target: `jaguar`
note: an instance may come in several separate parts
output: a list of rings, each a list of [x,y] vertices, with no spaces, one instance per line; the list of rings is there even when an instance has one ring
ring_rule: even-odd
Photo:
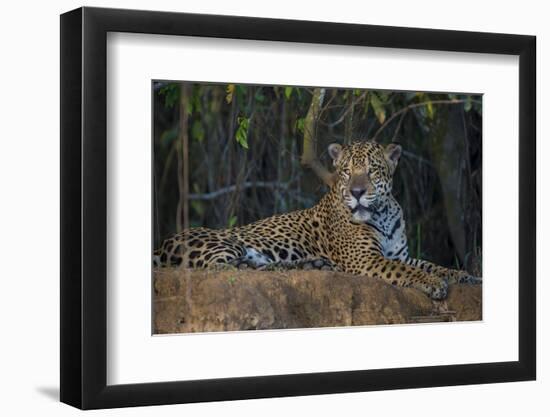
[[[272,216],[243,226],[224,229],[190,228],[165,240],[159,249],[154,252],[153,262],[156,267],[171,266],[183,266],[193,268],[210,268],[222,265],[262,269],[278,266],[283,267],[331,269],[351,274],[368,276],[381,279],[394,286],[417,288],[436,301],[447,298],[449,283],[462,283],[479,284],[482,280],[465,271],[447,268],[428,261],[414,258],[409,254],[403,210],[392,194],[393,177],[402,152],[402,146],[393,143],[385,146],[371,141],[358,141],[348,145],[332,144],[327,149],[334,166],[334,180],[329,190],[316,205],[310,208]]]

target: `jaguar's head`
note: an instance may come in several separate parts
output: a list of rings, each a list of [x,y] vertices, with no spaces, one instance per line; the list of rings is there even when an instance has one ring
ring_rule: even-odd
[[[382,200],[392,191],[392,180],[401,152],[401,145],[391,144],[385,146],[372,142],[356,142],[349,145],[330,144],[328,148],[329,154],[333,161],[336,177],[334,186],[345,205],[350,210],[352,222],[363,223],[369,220],[380,207]]]

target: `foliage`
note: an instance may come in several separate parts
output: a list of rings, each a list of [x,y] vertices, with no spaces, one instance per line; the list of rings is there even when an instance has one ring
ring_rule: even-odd
[[[481,160],[482,99],[480,95],[327,88],[315,130],[316,148],[320,160],[327,168],[332,166],[326,151],[329,143],[375,138],[379,143],[400,142],[404,150],[394,181],[394,193],[404,208],[411,253],[452,267],[458,262],[471,268],[480,268],[481,250]],[[189,139],[189,218],[191,226],[232,227],[278,213],[313,206],[326,190],[326,185],[300,163],[306,115],[311,104],[313,89],[291,86],[257,86],[253,85],[192,83],[186,113]],[[178,180],[177,147],[179,124],[180,83],[156,82],[154,86],[154,133],[155,243],[176,231],[174,220],[178,204]]]
[[[238,121],[238,127],[235,134],[235,138],[238,143],[245,149],[248,149],[248,144],[247,140],[248,130],[250,122],[250,119],[243,116],[241,116],[237,119]]]

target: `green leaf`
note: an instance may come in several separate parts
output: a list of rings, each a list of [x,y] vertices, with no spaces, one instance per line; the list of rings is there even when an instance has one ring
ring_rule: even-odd
[[[231,216],[228,221],[228,228],[231,228],[235,226],[237,222],[237,216]]]
[[[380,99],[376,93],[372,93],[370,99],[370,103],[372,106],[375,114],[380,124],[383,124],[386,118],[386,112],[384,106],[380,100]]]
[[[228,85],[226,88],[226,101],[229,105],[232,102],[234,93],[235,91],[235,85],[233,84],[228,84]]]
[[[294,88],[286,86],[284,90],[285,97],[288,101],[289,100],[292,94],[293,89]]]
[[[472,106],[472,100],[471,96],[467,96],[466,101],[464,104],[464,109],[467,113],[468,112],[471,110]]]
[[[429,119],[433,119],[434,115],[434,109],[433,105],[431,101],[428,101],[426,104],[427,116]]]
[[[257,90],[255,94],[255,100],[261,103],[263,103],[265,101],[265,97],[262,92],[262,90],[261,88]]]
[[[245,149],[249,149],[248,145],[247,138],[250,119],[245,117],[240,117],[237,119],[238,125],[235,135],[235,136],[236,141]]]
[[[305,118],[299,118],[296,120],[295,127],[296,131],[303,134],[305,125]]]
[[[188,114],[190,115],[194,112],[201,113],[202,111],[202,107],[201,98],[202,94],[201,91],[200,86],[194,86],[197,87],[193,89],[193,93],[189,104]]]
[[[165,131],[162,133],[159,139],[160,143],[163,147],[165,147],[169,145],[177,138],[178,130],[177,128],[173,128]]]
[[[159,91],[159,95],[164,96],[165,100],[165,108],[171,108],[178,102],[180,95],[180,89],[178,84],[174,83],[170,83],[162,87]]]
[[[200,142],[202,142],[205,136],[205,132],[201,122],[199,120],[195,120],[192,125],[191,132],[191,134],[192,138]]]

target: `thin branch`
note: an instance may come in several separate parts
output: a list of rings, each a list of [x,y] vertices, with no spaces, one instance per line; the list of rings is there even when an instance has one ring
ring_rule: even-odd
[[[402,152],[404,156],[415,160],[419,162],[427,165],[431,167],[433,167],[433,164],[428,160],[409,151],[403,150]]]
[[[188,228],[189,220],[189,210],[187,197],[189,189],[188,146],[188,111],[190,95],[189,86],[182,82],[180,85],[179,122],[179,132],[177,142],[179,147],[178,158],[178,177],[179,198],[176,213],[176,226],[178,232]]]
[[[255,187],[277,189],[289,189],[290,183],[271,182],[261,181],[248,181],[241,184],[228,186],[208,193],[198,194],[196,193],[188,194],[188,200],[212,200],[217,198],[225,194],[232,193],[238,189],[240,190],[248,188]]]
[[[392,137],[391,143],[395,142],[396,139],[399,131],[403,122],[404,118],[407,113],[407,111],[403,112],[400,118],[397,126]]]
[[[411,109],[424,106],[431,104],[455,104],[464,103],[468,100],[464,99],[449,99],[445,100],[434,100],[411,104],[396,112],[391,115],[380,127],[376,132],[371,141],[376,141],[378,136],[381,132],[383,130],[396,118]],[[476,102],[481,103],[476,100],[471,100],[471,102]]]
[[[343,122],[345,118],[351,110],[352,112],[354,108],[361,100],[365,98],[368,93],[368,91],[366,91],[363,93],[356,99],[352,102],[336,121],[330,123],[326,123],[326,125],[330,128],[336,127],[338,125]]]
[[[177,149],[177,141],[174,141],[164,164],[163,172],[160,181],[158,189],[160,194],[162,194],[168,177],[169,168],[171,167],[173,157],[176,153]]]

